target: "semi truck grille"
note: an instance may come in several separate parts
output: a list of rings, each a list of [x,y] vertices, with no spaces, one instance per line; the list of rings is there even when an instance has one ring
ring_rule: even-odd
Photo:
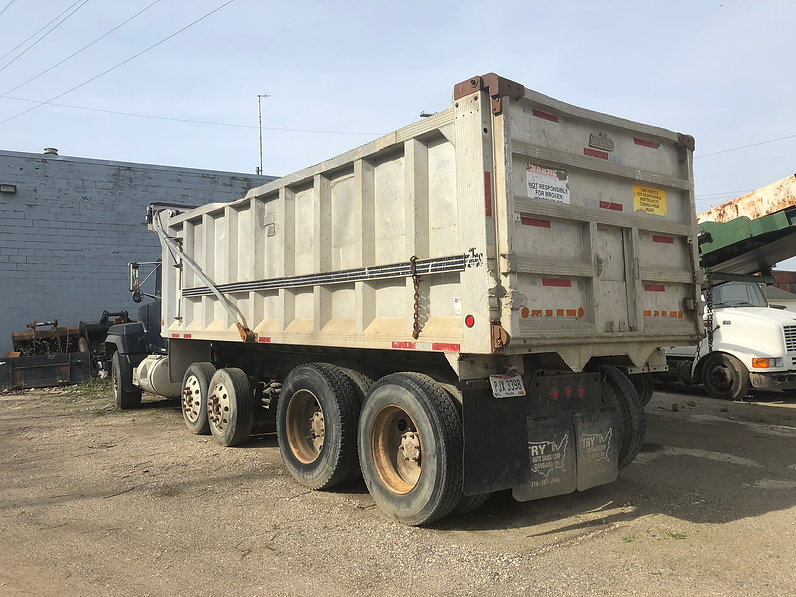
[[[796,326],[784,326],[784,332],[786,347],[786,352],[796,352]]]

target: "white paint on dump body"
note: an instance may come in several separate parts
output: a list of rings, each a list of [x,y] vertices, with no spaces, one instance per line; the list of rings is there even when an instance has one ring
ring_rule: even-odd
[[[216,204],[162,218],[165,226],[257,335],[257,342],[328,346],[492,354],[492,322],[498,322],[508,337],[507,354],[557,352],[572,369],[580,370],[592,356],[626,356],[638,368],[650,363],[656,347],[691,342],[701,328],[700,314],[684,309],[683,299],[696,297],[695,272],[692,155],[675,133],[571,106],[528,90],[518,99],[503,98],[503,113],[493,116],[489,94],[481,90],[456,100],[450,108],[349,152],[250,191],[245,198],[230,204]],[[164,334],[168,337],[240,341],[235,319],[189,268],[177,269],[174,258],[164,253]],[[660,200],[652,208],[636,209],[640,193]],[[420,287],[416,301],[411,261]],[[413,338],[416,310],[419,335]]]

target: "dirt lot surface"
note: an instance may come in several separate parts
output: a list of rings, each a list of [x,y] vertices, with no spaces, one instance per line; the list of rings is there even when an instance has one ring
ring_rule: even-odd
[[[495,495],[483,508],[467,516],[445,520],[430,528],[407,528],[388,519],[376,509],[361,480],[331,492],[309,492],[295,483],[283,468],[274,436],[256,437],[240,448],[221,448],[209,438],[186,432],[177,402],[149,401],[141,411],[112,411],[110,393],[81,390],[40,390],[0,396],[0,595],[346,595],[796,595],[796,399],[772,395],[757,403],[728,403],[668,388],[657,392],[647,409],[648,428],[643,452],[616,483],[567,496],[517,504],[507,492]]]

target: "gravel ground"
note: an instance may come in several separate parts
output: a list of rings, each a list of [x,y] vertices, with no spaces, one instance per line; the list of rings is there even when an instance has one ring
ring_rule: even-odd
[[[361,480],[329,492],[311,492],[296,484],[283,468],[274,436],[258,436],[239,448],[221,448],[208,437],[191,435],[185,429],[177,403],[150,398],[139,411],[113,411],[109,391],[72,388],[0,394],[0,595],[303,595],[319,591],[327,595],[424,594],[437,595],[796,595],[796,400],[772,394],[755,403],[727,403],[673,388],[657,392],[647,409],[648,430],[642,453],[615,483],[576,494],[517,504],[508,492],[496,494],[484,507],[465,517],[447,519],[429,528],[409,528],[393,522],[376,509]]]

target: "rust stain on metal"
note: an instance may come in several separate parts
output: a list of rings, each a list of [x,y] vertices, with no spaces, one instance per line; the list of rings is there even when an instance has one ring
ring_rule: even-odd
[[[796,205],[796,175],[792,175],[728,202],[700,213],[697,217],[698,222],[710,221],[715,222],[725,222],[743,216],[753,219],[774,213]]]
[[[503,107],[503,97],[510,97],[515,98],[524,96],[525,89],[523,85],[505,78],[501,77],[494,73],[489,73],[482,76],[473,77],[454,86],[453,100],[457,100],[476,91],[485,90],[490,96],[492,113],[498,115],[502,113]]]
[[[491,326],[492,346],[494,352],[498,352],[508,345],[510,339],[509,335],[503,327],[499,323],[493,322]]]
[[[255,333],[247,327],[243,326],[241,323],[237,323],[237,328],[242,339],[246,343],[253,343],[257,341],[257,337]]]
[[[695,149],[695,140],[693,136],[681,133],[678,133],[678,142],[682,145],[686,147],[693,152]]]

